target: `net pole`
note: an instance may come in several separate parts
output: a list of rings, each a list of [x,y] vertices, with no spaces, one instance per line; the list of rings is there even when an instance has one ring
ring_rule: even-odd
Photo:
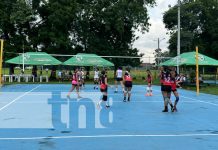
[[[4,41],[5,40],[1,39],[1,43],[0,54],[0,87],[1,87],[3,82],[2,81],[2,76],[3,78],[2,74],[2,70],[3,56],[3,47]]]
[[[196,46],[196,92],[198,96],[199,94],[199,61],[198,58],[199,60],[198,55],[198,46]]]

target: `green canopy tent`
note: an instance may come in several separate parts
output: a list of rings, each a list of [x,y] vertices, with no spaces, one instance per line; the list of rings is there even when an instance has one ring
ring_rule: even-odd
[[[106,67],[110,67],[114,66],[114,64],[107,60],[95,54],[78,53],[77,55],[72,57],[63,63],[63,65],[80,66],[93,66]]]
[[[48,54],[44,52],[26,52],[28,53],[21,54],[21,55],[6,61],[6,63],[15,64],[23,64],[24,62],[24,65],[59,65],[63,63],[61,62],[55,58]]]
[[[184,53],[179,56],[175,57],[168,60],[160,64],[159,66],[177,66],[177,58],[179,57],[179,66],[186,65],[196,65],[196,52],[186,52],[188,53]],[[202,66],[218,66],[218,60],[216,60],[214,59],[199,53],[198,55],[199,61],[199,65]]]

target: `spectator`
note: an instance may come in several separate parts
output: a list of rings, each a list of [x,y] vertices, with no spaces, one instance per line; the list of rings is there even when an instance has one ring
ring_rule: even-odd
[[[62,80],[62,73],[60,69],[58,73],[58,79],[60,83]]]
[[[182,88],[182,87],[186,81],[186,77],[182,74],[178,76],[177,75],[176,82],[178,87],[181,88]]]

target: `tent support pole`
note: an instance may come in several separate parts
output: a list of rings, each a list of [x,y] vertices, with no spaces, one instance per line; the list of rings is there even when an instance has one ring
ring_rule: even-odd
[[[199,62],[198,58],[199,60],[198,55],[198,48],[196,45],[196,91],[198,96],[199,94],[199,63],[198,60]]]

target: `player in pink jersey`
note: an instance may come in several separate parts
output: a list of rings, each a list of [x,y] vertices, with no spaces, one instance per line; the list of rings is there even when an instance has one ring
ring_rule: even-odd
[[[79,88],[78,73],[78,69],[77,67],[74,71],[74,72],[72,76],[72,86],[68,94],[67,95],[68,98],[70,98],[70,94],[72,93],[75,88],[76,88],[76,92],[78,96],[78,98],[82,98],[81,97],[79,94]]]

